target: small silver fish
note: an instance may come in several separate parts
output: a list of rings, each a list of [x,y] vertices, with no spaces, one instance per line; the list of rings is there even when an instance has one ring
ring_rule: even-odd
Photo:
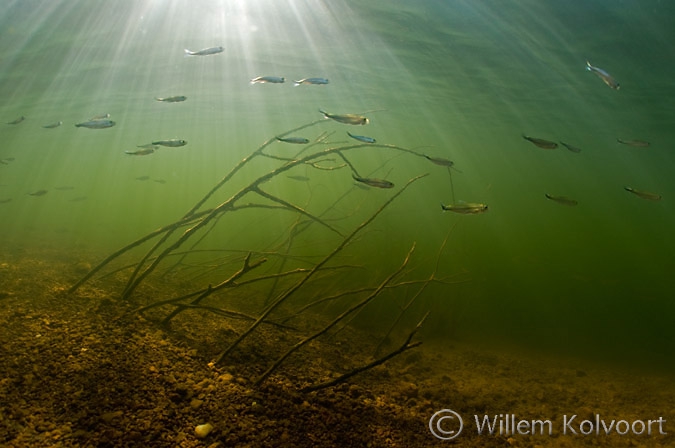
[[[89,121],[94,121],[107,119],[111,117],[112,116],[108,113],[104,113],[106,114],[101,114],[93,116],[94,117],[89,118]]]
[[[217,47],[212,47],[196,51],[191,51],[187,49],[184,50],[184,51],[186,55],[195,56],[202,56],[216,54],[220,53],[224,51],[224,49],[221,45]]]
[[[300,80],[294,81],[294,85],[296,86],[303,85],[325,85],[329,83],[329,80],[325,78],[305,78]]]
[[[156,101],[172,103],[177,102],[182,102],[186,100],[188,98],[185,96],[182,95],[178,96],[174,96],[161,98],[157,97],[155,99]]]
[[[579,204],[576,200],[569,198],[565,196],[553,196],[545,193],[545,197],[548,199],[558,203],[562,205],[571,206],[575,206]]]
[[[608,73],[604,70],[597,67],[592,66],[588,60],[586,63],[586,69],[597,75],[606,85],[615,90],[619,90],[620,86],[618,82]]]
[[[35,196],[40,197],[38,196],[42,196],[48,193],[48,191],[43,189],[44,190],[38,190],[34,192],[28,193],[28,195]]]
[[[554,142],[538,138],[532,137],[527,136],[523,134],[522,137],[527,140],[534,144],[536,146],[545,149],[554,149],[558,147],[558,144]]]
[[[376,140],[373,138],[365,136],[355,135],[352,134],[348,132],[347,133],[351,138],[367,143],[376,143]]]
[[[162,179],[154,179],[154,182],[161,184],[166,184],[167,182],[166,180]]]
[[[187,141],[182,139],[170,139],[166,140],[162,140],[154,141],[150,144],[155,145],[159,145],[169,147],[178,147],[183,146],[187,144]],[[141,147],[148,147],[145,145]]]
[[[11,198],[5,198],[7,199],[2,199],[1,198],[0,203],[7,203],[12,201],[12,199]]]
[[[467,203],[461,202],[457,204],[443,205],[445,204],[441,203],[442,210],[446,211],[450,211],[461,214],[477,214],[482,213],[487,211],[488,207],[487,205],[480,203]]]
[[[657,201],[661,199],[661,195],[655,193],[644,191],[636,190],[628,186],[625,186],[624,189],[629,192],[643,199],[655,201]]]
[[[12,121],[7,123],[7,124],[11,125],[15,125],[20,123],[24,121],[26,117],[22,116]]]
[[[135,180],[144,181],[146,181],[150,179],[150,177],[151,176],[145,175],[137,177],[136,176]]]
[[[581,151],[581,149],[579,148],[564,142],[560,141],[560,143],[570,151],[576,153],[580,153]]]
[[[337,114],[332,114],[324,111],[320,109],[319,112],[323,114],[325,117],[341,123],[355,125],[365,125],[369,123],[369,119],[363,116],[356,114],[345,114],[341,115]]]
[[[619,138],[617,138],[617,142],[618,142],[625,145],[636,147],[645,148],[650,146],[650,143],[646,141],[640,140],[623,140]]]
[[[153,145],[145,148],[143,149],[130,151],[126,149],[125,153],[129,155],[133,155],[137,156],[148,155],[153,154],[158,147],[157,145]]]
[[[358,177],[352,174],[353,179],[356,181],[372,187],[381,188],[386,189],[395,187],[392,182],[382,179],[372,178],[366,178]]]
[[[99,120],[93,120],[75,124],[75,127],[84,127],[90,129],[101,129],[113,127],[116,123],[114,121],[106,119],[101,119]]]
[[[424,155],[424,157],[433,163],[440,166],[452,167],[454,166],[454,162],[444,158],[432,157],[433,156]]]
[[[59,121],[57,122],[42,126],[42,127],[48,129],[52,129],[60,126],[64,123],[61,121]]]
[[[309,139],[302,137],[275,137],[277,140],[282,142],[296,144],[305,144],[309,143]]]
[[[287,177],[293,180],[301,182],[309,182],[310,180],[310,178],[306,176],[296,175],[288,175]]]
[[[259,83],[282,83],[286,82],[284,77],[270,76],[260,76],[255,78],[251,79],[250,83],[252,84]]]

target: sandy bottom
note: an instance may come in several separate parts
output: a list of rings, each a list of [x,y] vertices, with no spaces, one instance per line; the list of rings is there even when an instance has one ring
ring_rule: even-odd
[[[561,359],[510,350],[497,351],[460,343],[426,343],[337,386],[312,393],[299,392],[303,386],[330,379],[371,360],[374,349],[366,335],[348,328],[317,340],[296,353],[258,388],[252,383],[286,347],[296,342],[304,333],[291,329],[265,325],[218,367],[209,362],[248,325],[246,321],[192,311],[177,316],[170,329],[161,328],[154,313],[135,313],[141,303],[119,300],[120,282],[94,282],[69,295],[65,291],[86,266],[74,260],[18,252],[0,258],[0,445],[10,447],[324,447],[427,447],[431,446],[516,447],[675,447],[674,377],[633,372],[571,359]],[[463,420],[463,431],[452,441],[440,441],[430,432],[429,419],[443,409],[455,410]],[[459,429],[457,416],[432,423],[438,434],[448,436]],[[142,292],[138,298],[166,297],[167,292],[158,288]],[[209,424],[213,429],[200,437],[194,428]]]

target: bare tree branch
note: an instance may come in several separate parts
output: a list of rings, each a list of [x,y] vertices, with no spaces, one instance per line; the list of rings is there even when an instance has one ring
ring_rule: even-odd
[[[403,344],[397,349],[377,359],[370,363],[352,370],[332,380],[303,388],[300,392],[312,392],[337,385],[360,373],[371,369],[406,351],[416,347],[423,343],[420,341],[411,343],[412,338],[421,327],[423,323],[429,315],[428,311],[422,319],[408,336]]]
[[[347,316],[371,302],[374,298],[378,296],[385,286],[403,270],[408,263],[415,248],[415,244],[413,244],[402,265],[382,282],[379,287],[368,296],[339,315],[330,323],[321,330],[305,338],[297,343],[275,361],[275,363],[266,370],[254,383],[257,386],[263,382],[274,370],[279,367],[284,360],[294,352],[303,346],[308,343],[329,331],[335,325]]]

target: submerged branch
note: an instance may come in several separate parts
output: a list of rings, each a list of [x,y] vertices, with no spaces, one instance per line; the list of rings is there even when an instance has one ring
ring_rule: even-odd
[[[226,183],[233,178],[236,173],[252,159],[261,154],[265,148],[275,141],[277,136],[275,136],[266,141],[248,156],[243,159],[204,196],[177,221],[148,234],[114,252],[105,259],[86,274],[67,291],[72,293],[104,267],[119,256],[149,240],[161,234],[166,233],[164,240],[168,239],[177,228],[202,216],[211,213],[212,209],[197,212],[207,200]],[[322,118],[303,125],[280,134],[278,136],[282,137],[326,121]],[[126,297],[131,293],[132,287],[131,280],[122,296]],[[144,258],[144,261],[148,259],[156,248],[155,246]],[[135,282],[136,287],[139,282]],[[137,265],[141,266],[142,262]],[[131,279],[136,275],[132,275]]]
[[[263,154],[263,150],[273,142],[277,141],[277,137],[282,137],[318,124],[324,122],[324,119],[318,119],[311,122],[282,133],[270,138],[266,141],[252,153],[243,159],[224,177],[199,201],[191,208],[187,215],[190,215],[197,211],[212,195],[228,181],[244,166],[252,159]]]
[[[188,225],[195,221],[200,216],[210,212],[206,210],[197,215],[182,219],[166,226],[160,228],[134,241],[114,252],[107,257],[83,276],[81,279],[68,289],[68,293],[72,293],[104,267],[119,256],[153,238],[166,232],[170,232],[182,226]]]
[[[230,284],[229,287],[239,287],[267,280],[283,278],[286,277],[310,272],[312,269],[304,268],[298,268],[288,271],[269,274]],[[208,287],[195,291],[191,292],[181,296],[152,303],[136,310],[137,313],[142,313],[150,309],[167,305],[179,306],[178,302],[206,293],[210,287]],[[336,270],[340,269],[353,268],[358,266],[346,265],[341,265],[322,268],[321,271]]]
[[[260,195],[270,200],[278,203],[287,208],[295,211],[324,226],[325,227],[336,233],[340,236],[344,236],[341,232],[330,225],[320,218],[315,216],[301,208],[268,193],[256,186],[253,190]]]
[[[316,300],[305,305],[292,314],[279,319],[280,322],[286,322],[289,320],[299,316],[308,310],[319,305],[338,299],[345,296],[374,291],[378,287],[372,286],[351,290],[343,291],[339,293]],[[431,282],[446,284],[453,284],[456,282],[448,282],[441,279],[431,278],[433,279],[413,280],[405,281],[386,285],[384,289],[396,289],[408,286],[421,284],[425,285]]]
[[[265,309],[258,319],[222,352],[215,359],[216,364],[221,363],[225,357],[256,329],[259,324],[264,320],[280,305],[297,291],[320,269],[343,249],[357,235],[365,228],[389,205],[397,198],[413,183],[427,174],[412,178],[397,192],[393,195],[377,210],[348,235],[344,238],[342,242],[325,257],[305,276],[292,287],[282,294]]]
[[[255,157],[263,154],[263,150],[276,140],[276,136],[267,141],[247,157],[243,159],[179,220],[145,236],[113,253],[70,288],[70,292],[74,291],[101,269],[117,257],[131,249],[156,236],[164,234],[161,240],[152,247],[139,262],[128,280],[127,285],[122,295],[123,298],[128,298],[143,280],[156,269],[160,262],[199,230],[215,218],[228,211],[236,210],[236,202],[249,193],[259,188],[259,185],[296,166],[315,163],[328,155],[335,154],[344,157],[341,152],[367,147],[374,148],[391,149],[414,154],[423,157],[422,155],[406,148],[388,144],[381,144],[361,143],[329,148],[289,162],[259,177],[217,207],[198,212],[199,208],[219,189],[232,178],[247,163]],[[195,223],[175,241],[167,247],[143,269],[146,262],[151,259],[153,254],[169,239],[178,228],[187,223]],[[324,121],[320,119],[286,132],[282,136],[313,126]]]
[[[258,267],[268,260],[264,258],[257,261],[252,264],[250,263],[251,253],[249,253],[245,259],[242,267],[230,277],[214,287],[210,285],[204,292],[191,301],[190,305],[197,305],[204,299],[213,293],[223,288],[235,286],[237,280],[250,271]],[[180,304],[162,321],[162,324],[166,325],[178,314],[183,311],[187,306]]]
[[[378,353],[382,348],[386,340],[387,340],[406,312],[424,291],[432,281],[439,281],[436,277],[439,269],[441,257],[444,251],[449,238],[457,223],[457,220],[448,231],[437,253],[435,265],[434,269],[427,280],[423,282],[422,286],[420,288],[406,304],[401,308],[400,312],[390,327],[388,331],[376,348],[375,352]]]
[[[228,317],[230,318],[246,320],[252,321],[256,319],[254,316],[251,316],[244,313],[228,310],[206,305],[194,304],[186,304],[182,305],[184,309],[203,310],[208,311],[214,314]],[[295,330],[295,328],[281,323],[270,321],[264,323],[281,328]]]
[[[258,190],[259,186],[276,176],[298,165],[304,164],[308,162],[326,155],[364,147],[375,148],[386,148],[400,150],[411,151],[394,145],[382,144],[361,143],[346,146],[329,148],[325,150],[314,153],[279,167],[258,178],[245,187],[240,190],[227,200],[211,210],[193,226],[186,230],[183,235],[161,252],[159,256],[138,275],[134,280],[130,282],[122,297],[127,298],[144,279],[152,272],[156,269],[159,264],[166,256],[179,247],[194,234],[212,220],[221,214],[233,210],[236,206],[236,202],[249,193]],[[163,238],[166,239],[172,233],[170,232]],[[418,176],[416,179],[424,176]]]
[[[422,319],[408,336],[403,344],[397,349],[377,359],[370,363],[352,370],[332,380],[301,389],[301,392],[312,392],[337,385],[358,374],[373,368],[406,351],[414,348],[422,344],[421,340],[411,344],[412,339],[424,322],[430,313],[428,311]]]
[[[293,353],[308,343],[329,331],[333,327],[343,319],[355,311],[360,309],[369,303],[380,294],[380,292],[406,267],[415,248],[415,244],[413,244],[404,261],[400,267],[391,274],[379,285],[377,289],[361,301],[347,309],[321,330],[305,338],[294,345],[290,348],[281,356],[255,381],[254,385],[258,386]]]

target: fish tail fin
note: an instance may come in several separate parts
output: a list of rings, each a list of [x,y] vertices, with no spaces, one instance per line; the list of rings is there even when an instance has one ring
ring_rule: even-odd
[[[324,118],[328,118],[328,113],[321,109],[319,109],[319,112],[323,114],[326,117]]]
[[[586,70],[590,71],[592,70],[592,66],[591,64],[587,59],[586,64]]]
[[[624,186],[624,188],[626,191],[633,192],[633,188],[632,188],[628,186]]]
[[[298,86],[302,84],[302,81],[295,81],[294,79],[293,83],[294,81],[294,86]]]
[[[447,207],[441,202],[440,204],[443,211],[446,211],[447,209]]]

